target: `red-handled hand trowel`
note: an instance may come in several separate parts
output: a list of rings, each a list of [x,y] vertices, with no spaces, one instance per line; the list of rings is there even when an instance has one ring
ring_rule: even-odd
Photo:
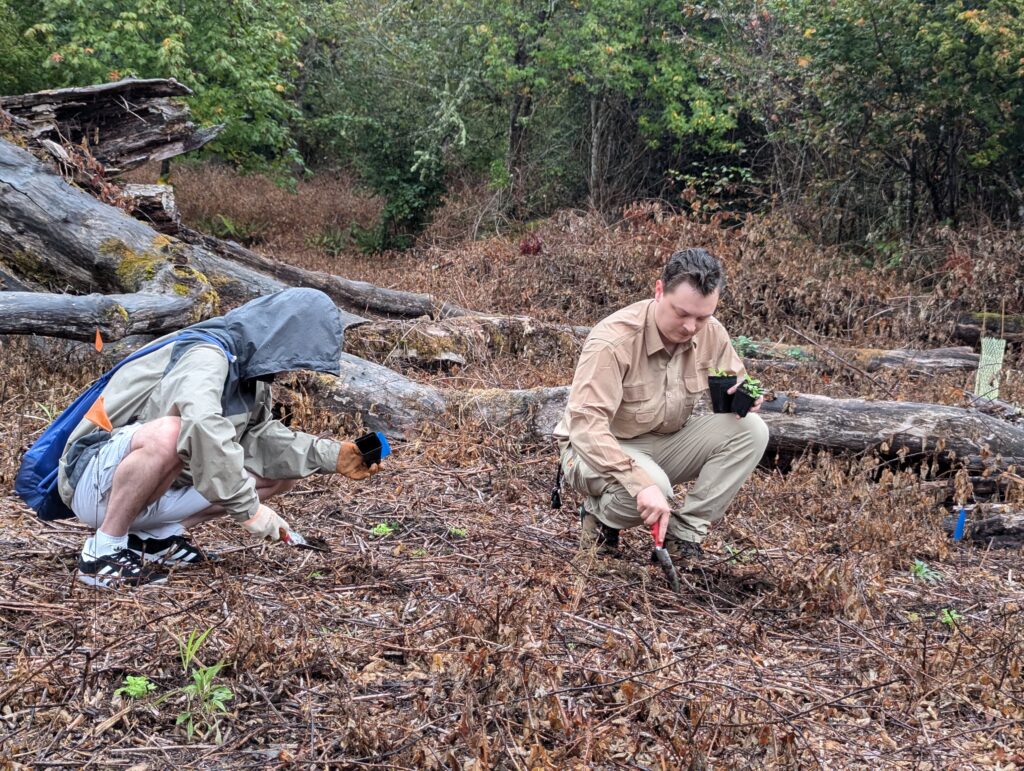
[[[681,585],[679,577],[670,555],[664,547],[663,539],[659,539],[660,521],[655,521],[650,527],[652,536],[654,540],[654,549],[652,553],[652,560],[656,561],[661,567],[673,591],[677,593],[681,593]]]

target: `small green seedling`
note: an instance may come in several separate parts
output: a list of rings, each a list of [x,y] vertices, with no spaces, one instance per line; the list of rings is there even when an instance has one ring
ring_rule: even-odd
[[[410,555],[415,558],[424,557],[427,553],[426,549],[422,548],[416,548],[410,551]]]
[[[216,677],[226,662],[219,662],[211,666],[195,668],[192,672],[193,682],[181,689],[187,700],[186,709],[177,715],[176,726],[185,725],[187,737],[190,741],[198,729],[204,739],[213,731],[217,745],[221,743],[221,736],[219,728],[220,716],[228,711],[226,704],[235,697],[230,688],[216,682]]]
[[[713,377],[730,377],[734,374],[722,369],[716,368],[709,371],[709,375]]]
[[[155,690],[157,686],[149,680],[147,676],[143,675],[126,675],[124,679],[124,685],[113,693],[116,696],[124,696],[134,699],[140,699],[146,696],[151,692]]]
[[[914,580],[922,580],[928,583],[935,583],[942,580],[942,574],[932,568],[925,562],[919,559],[915,559],[911,565],[909,571]]]
[[[376,538],[381,538],[389,536],[395,532],[395,527],[394,527],[386,522],[380,522],[371,529],[371,535]]]
[[[761,381],[752,377],[747,374],[738,388],[755,399],[763,395],[765,391],[761,384]]]
[[[804,361],[813,357],[801,348],[796,346],[792,346],[786,351],[786,355],[799,361]]]
[[[734,348],[739,355],[744,357],[752,355],[758,351],[758,347],[757,343],[747,336],[738,336],[732,340]]]
[[[450,536],[457,538],[465,538],[467,535],[467,529],[460,527],[449,527],[448,532]]]
[[[941,622],[951,628],[955,627],[963,617],[959,612],[951,608],[943,608],[940,612],[938,617]]]
[[[324,573],[320,571],[312,571],[308,574],[307,579],[319,579],[324,577]]]

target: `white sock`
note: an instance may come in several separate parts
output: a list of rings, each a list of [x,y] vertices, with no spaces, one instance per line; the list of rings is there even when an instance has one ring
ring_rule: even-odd
[[[88,538],[83,549],[82,555],[87,559],[93,560],[99,557],[112,555],[127,547],[128,539],[127,535],[119,536],[112,536],[105,533],[101,530],[97,530],[93,537]]]

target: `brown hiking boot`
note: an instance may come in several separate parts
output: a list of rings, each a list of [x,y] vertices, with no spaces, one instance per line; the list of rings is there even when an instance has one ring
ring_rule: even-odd
[[[680,539],[670,534],[666,534],[664,545],[674,562],[691,562],[699,560],[703,555],[703,550],[699,542]]]
[[[581,524],[580,539],[579,543],[582,549],[589,549],[596,545],[598,554],[610,556],[619,556],[619,530],[608,526],[601,522],[581,504],[579,511]]]

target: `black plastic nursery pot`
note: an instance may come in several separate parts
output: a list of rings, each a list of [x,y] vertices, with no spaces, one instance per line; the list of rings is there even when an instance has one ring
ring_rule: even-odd
[[[743,418],[749,411],[756,401],[758,397],[752,396],[740,388],[732,396],[732,407],[731,411]]]
[[[735,375],[727,376],[709,376],[708,379],[712,409],[714,413],[728,413],[734,411],[734,395],[727,393],[728,389],[733,387],[736,383],[737,379]]]

